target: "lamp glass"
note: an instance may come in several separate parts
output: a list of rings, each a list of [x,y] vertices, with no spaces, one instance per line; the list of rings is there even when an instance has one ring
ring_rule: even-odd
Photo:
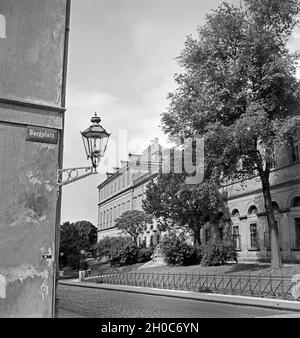
[[[91,158],[93,166],[97,166],[99,162],[101,157],[103,157],[105,152],[110,134],[99,124],[100,120],[97,116],[90,121],[95,122],[88,128],[85,131],[81,132],[84,146],[86,152],[87,158]]]

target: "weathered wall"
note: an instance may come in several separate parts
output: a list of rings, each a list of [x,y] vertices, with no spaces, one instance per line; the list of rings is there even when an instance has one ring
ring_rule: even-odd
[[[0,98],[6,98],[60,106],[61,102],[62,71],[64,45],[62,42],[65,30],[65,16],[66,0],[28,0],[24,1],[20,0],[0,0],[0,13],[6,18],[6,39],[0,39],[0,73],[1,77],[0,86]]]
[[[63,131],[65,82],[66,34],[67,0],[0,0],[0,15],[5,16],[5,37],[0,39],[0,247],[0,317],[52,317],[54,313],[55,282],[56,238],[58,190],[56,184],[56,174],[61,162],[62,139]],[[54,144],[27,140],[27,127],[32,125],[44,128],[51,128],[58,132],[58,141]]]
[[[0,314],[19,316],[44,316],[52,310],[53,275],[55,214],[57,192],[55,178],[57,167],[58,150],[56,145],[51,145],[42,143],[26,141],[26,127],[12,124],[0,124],[0,184],[1,188],[0,203],[0,273],[5,276],[7,284],[6,289],[6,299],[0,299]],[[49,259],[43,259],[42,255],[48,253],[53,256]],[[26,300],[30,302],[26,308]],[[8,158],[7,153],[13,155]]]

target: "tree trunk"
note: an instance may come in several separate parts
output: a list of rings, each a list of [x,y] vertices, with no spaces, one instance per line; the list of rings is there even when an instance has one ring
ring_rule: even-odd
[[[282,262],[280,252],[278,229],[275,220],[274,212],[272,204],[272,200],[271,196],[269,179],[268,175],[265,174],[261,175],[263,193],[266,212],[267,216],[268,226],[270,236],[271,246],[271,269],[282,269]]]

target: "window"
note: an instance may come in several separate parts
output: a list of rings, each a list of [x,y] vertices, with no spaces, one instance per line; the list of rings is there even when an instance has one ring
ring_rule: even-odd
[[[300,250],[300,218],[295,218],[295,248]]]
[[[293,208],[300,207],[300,197],[295,197],[292,202],[292,206]]]
[[[255,223],[251,223],[250,226],[250,243],[251,249],[259,249],[258,239],[257,224]]]
[[[210,241],[211,236],[211,232],[210,229],[205,229],[205,243],[209,243]]]
[[[0,14],[0,37],[1,39],[5,39],[6,37],[6,19],[4,15]]]
[[[136,202],[137,204],[136,199],[138,198],[134,197],[133,202],[133,208],[135,211],[136,207]]]
[[[151,235],[150,238],[150,246],[153,246],[153,235]]]
[[[270,169],[275,169],[276,167],[276,156],[275,151],[276,150],[272,149],[269,154],[270,158],[269,156]]]
[[[250,215],[254,215],[258,213],[258,211],[256,207],[257,206],[251,206],[248,211],[249,216]]]
[[[235,249],[237,250],[241,250],[241,240],[239,232],[239,227],[240,226],[237,225],[233,226],[232,235],[233,241],[235,245]]]
[[[232,217],[234,217],[239,218],[240,216],[238,209],[234,209],[232,212]]]
[[[102,227],[102,212],[99,212],[99,229],[103,228]]]
[[[103,229],[104,228],[105,220],[105,212],[101,212],[101,228]]]
[[[138,197],[138,204],[137,209],[142,211],[143,210],[142,207],[142,195],[141,193]]]
[[[264,232],[264,245],[268,252],[269,251],[271,250],[271,244],[269,231],[268,230]]]
[[[293,140],[291,142],[291,162],[293,163],[299,161],[299,148],[298,143],[300,142]]]

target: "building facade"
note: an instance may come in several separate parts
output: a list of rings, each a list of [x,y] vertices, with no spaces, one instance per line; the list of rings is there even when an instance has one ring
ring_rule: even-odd
[[[227,194],[226,217],[222,212],[216,222],[212,223],[208,218],[200,233],[201,243],[207,243],[218,236],[224,236],[226,230],[235,242],[239,261],[270,261],[270,239],[260,179],[259,177],[255,177],[245,182],[234,182],[223,187]],[[294,142],[292,146],[286,147],[280,149],[270,176],[271,193],[279,235],[279,239],[282,259],[286,262],[300,262],[300,156],[298,142]],[[130,154],[128,161],[122,163],[121,168],[115,168],[115,173],[107,173],[107,179],[98,186],[99,196],[98,213],[99,217],[98,226],[98,240],[104,237],[119,234],[114,222],[125,210],[142,210],[142,201],[145,195],[146,187],[150,179],[155,178],[156,174],[145,167],[135,165],[149,153],[149,147],[143,154],[139,155]],[[158,232],[155,220],[140,237],[140,241],[145,241],[147,246],[153,243],[155,245],[166,234]],[[158,151],[152,151],[150,157],[156,161],[160,159]]]
[[[99,196],[98,211],[98,241],[107,236],[116,236],[122,233],[116,228],[115,223],[116,218],[120,217],[123,212],[131,210],[138,210],[142,211],[142,201],[145,196],[146,187],[150,180],[157,175],[159,167],[159,154],[160,148],[157,137],[148,148],[141,154],[129,154],[127,161],[121,161],[121,167],[115,168],[113,173],[107,173],[107,178],[97,187]],[[152,225],[148,225],[144,233],[138,239],[140,243],[144,242],[147,246],[158,243],[161,234],[158,230],[155,221]]]
[[[270,261],[270,239],[260,179],[259,176],[245,182],[235,182],[224,187],[227,193],[228,199],[228,212],[230,216],[230,230],[235,243],[240,261]],[[295,142],[290,146],[282,147],[278,153],[277,159],[273,169],[271,170],[270,179],[272,202],[278,229],[281,254],[283,261],[288,262],[300,262],[300,166],[299,142]],[[204,243],[210,241],[211,237],[211,225],[208,221],[201,231],[201,238]],[[227,223],[221,220],[219,227],[220,232]]]

